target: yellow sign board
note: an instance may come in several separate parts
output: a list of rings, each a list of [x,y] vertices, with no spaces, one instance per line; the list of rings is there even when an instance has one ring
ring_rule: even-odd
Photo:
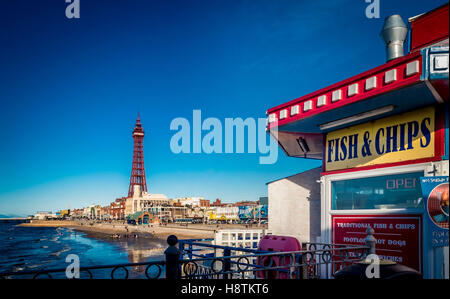
[[[329,171],[360,167],[435,157],[435,112],[434,107],[426,108],[389,117],[331,132],[327,134],[325,148],[325,170]]]
[[[61,210],[60,212],[60,216],[70,215],[68,214],[70,214],[70,210]]]

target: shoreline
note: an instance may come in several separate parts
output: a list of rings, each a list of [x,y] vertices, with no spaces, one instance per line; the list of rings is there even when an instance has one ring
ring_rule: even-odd
[[[137,234],[139,238],[156,239],[166,242],[167,237],[170,235],[176,235],[178,239],[193,239],[214,238],[215,230],[211,228],[205,228],[161,226],[153,224],[138,226],[122,224],[102,223],[92,223],[72,221],[56,221],[52,220],[48,221],[42,220],[36,220],[29,223],[23,223],[16,225],[20,227],[64,227],[83,232],[100,237],[110,236],[116,234],[122,235],[122,239],[124,234]]]

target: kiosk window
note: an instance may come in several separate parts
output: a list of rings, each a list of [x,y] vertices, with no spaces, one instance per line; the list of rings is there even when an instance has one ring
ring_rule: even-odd
[[[375,177],[337,181],[332,182],[332,210],[338,210],[375,209],[416,208],[423,208],[423,203],[420,182],[420,177],[423,176],[423,172],[409,173],[395,175],[381,176]]]

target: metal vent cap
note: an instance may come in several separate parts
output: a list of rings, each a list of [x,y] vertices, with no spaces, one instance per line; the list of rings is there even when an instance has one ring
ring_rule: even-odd
[[[404,49],[403,45],[405,41],[408,30],[400,15],[396,14],[385,18],[384,24],[382,30],[380,34],[384,41],[386,45],[386,57],[387,61],[388,61],[404,56]]]

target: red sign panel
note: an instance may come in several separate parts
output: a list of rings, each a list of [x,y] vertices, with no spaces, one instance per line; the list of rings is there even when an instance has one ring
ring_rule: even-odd
[[[368,227],[372,227],[375,232],[374,236],[377,240],[376,247],[376,254],[382,259],[390,260],[395,262],[412,268],[422,272],[422,220],[421,215],[334,215],[332,218],[332,243],[338,244],[365,245],[366,231]]]

